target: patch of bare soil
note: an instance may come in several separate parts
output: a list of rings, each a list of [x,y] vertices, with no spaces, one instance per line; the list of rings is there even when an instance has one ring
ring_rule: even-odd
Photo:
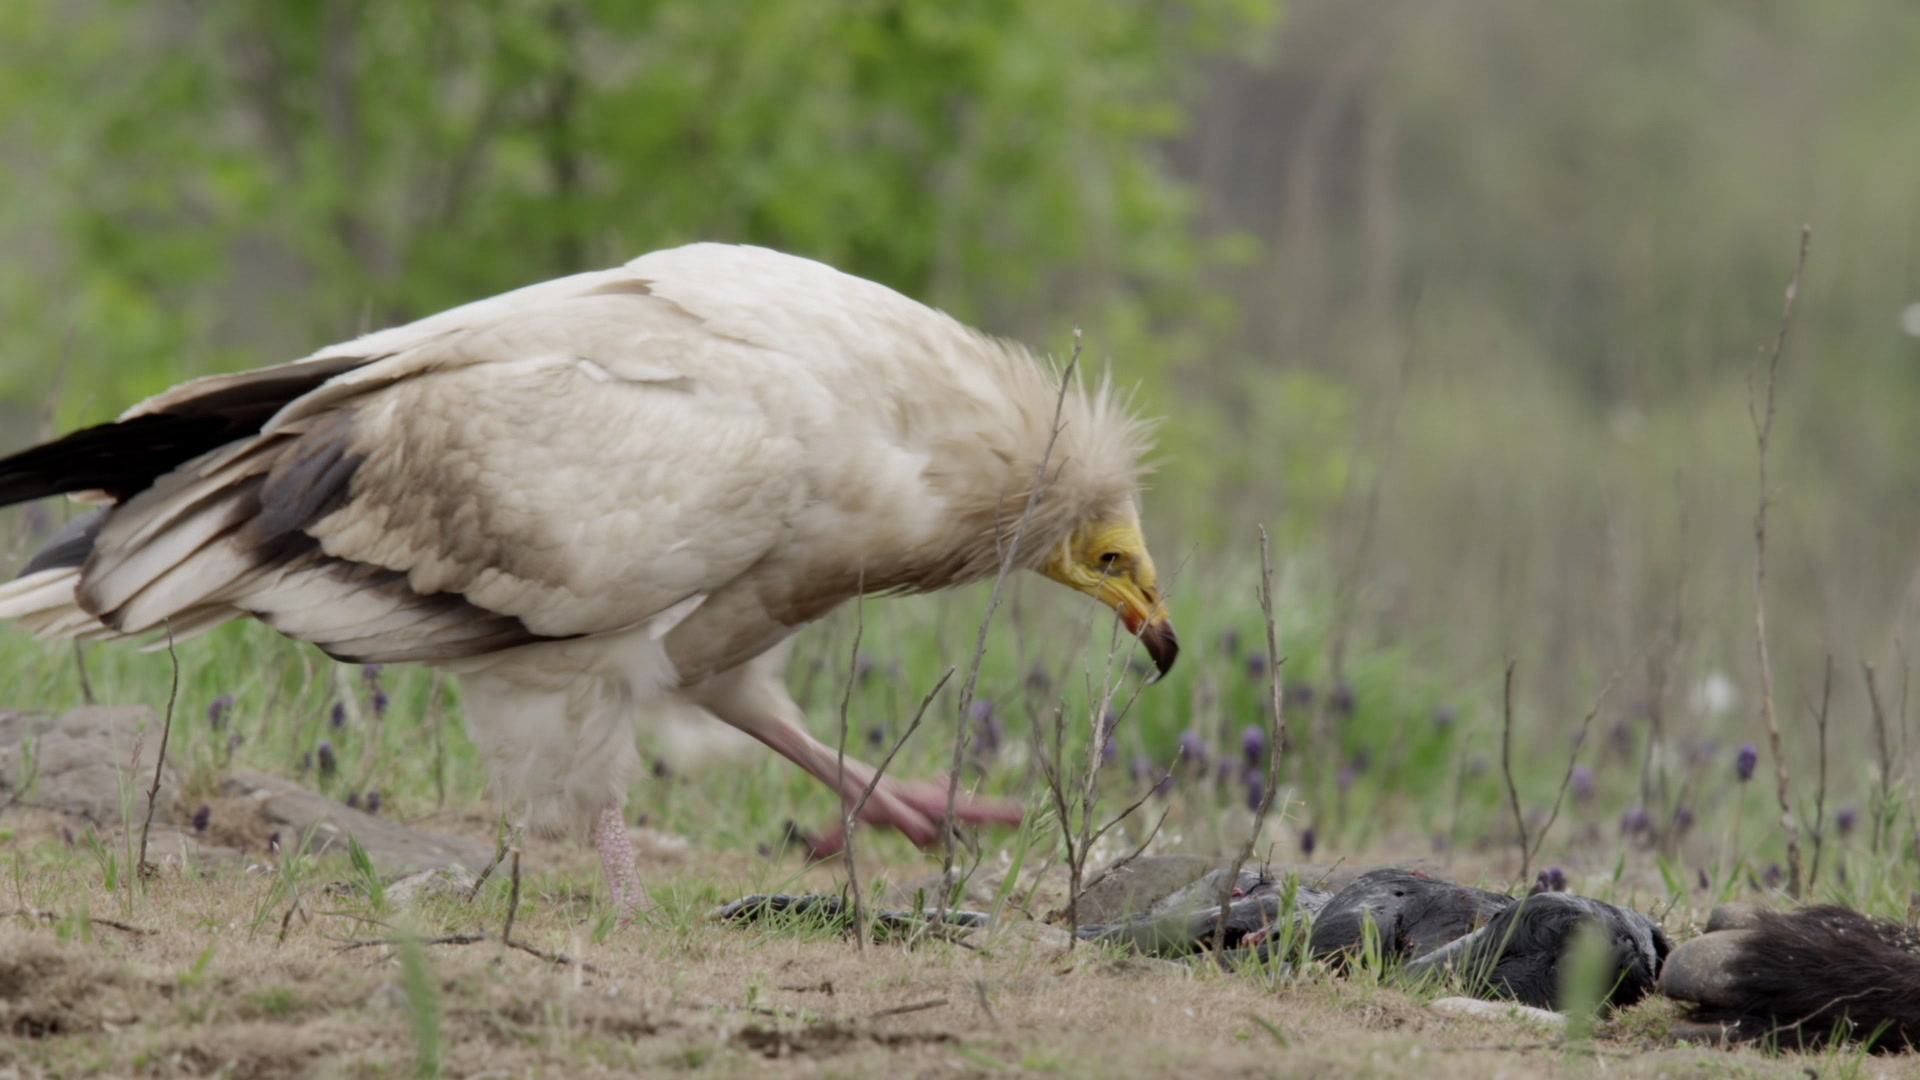
[[[0,957],[0,1077],[296,1077],[400,1075],[603,1077],[1053,1076],[1366,1077],[1762,1077],[1920,1074],[1906,1058],[1859,1063],[1847,1055],[1782,1055],[1671,1046],[1660,1006],[1636,1007],[1579,1054],[1513,1021],[1443,1015],[1416,995],[1315,970],[1291,980],[1269,980],[1073,948],[1057,933],[986,932],[963,943],[926,939],[858,948],[840,935],[792,924],[737,926],[706,921],[708,906],[778,883],[796,891],[832,891],[834,873],[740,855],[706,858],[665,837],[643,846],[643,872],[663,912],[630,928],[603,927],[593,854],[575,845],[530,843],[515,940],[580,962],[557,964],[492,941],[423,947],[412,975],[397,947],[343,947],[416,929],[422,936],[497,933],[506,910],[503,881],[469,905],[464,896],[430,895],[409,907],[378,907],[354,886],[346,859],[329,855],[289,895],[278,864],[166,865],[141,893],[107,892],[97,858],[64,841],[57,817],[12,811],[0,855]],[[921,862],[866,872],[907,884],[927,873]]]

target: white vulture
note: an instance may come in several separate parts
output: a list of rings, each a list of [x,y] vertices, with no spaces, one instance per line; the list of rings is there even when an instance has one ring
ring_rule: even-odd
[[[463,678],[466,721],[508,821],[544,830],[588,831],[603,859],[614,904],[631,912],[643,901],[622,811],[640,764],[632,725],[651,708],[697,706],[774,749],[851,799],[874,773],[813,739],[780,679],[789,635],[859,593],[922,593],[994,576],[1018,529],[1017,563],[1112,605],[1164,673],[1178,650],[1139,525],[1136,491],[1147,430],[1106,382],[1060,394],[1058,374],[1023,351],[881,286],[809,260],[751,247],[698,243],[506,293],[260,370],[194,379],[136,405],[119,418],[0,460],[0,506],[64,492],[105,504],[54,535],[0,591],[0,614],[44,636],[101,639],[170,632],[176,640],[246,615],[345,661],[436,663]],[[862,816],[931,845],[947,810],[946,786],[884,779]],[[1017,805],[962,797],[956,816],[970,822],[1018,822]]]

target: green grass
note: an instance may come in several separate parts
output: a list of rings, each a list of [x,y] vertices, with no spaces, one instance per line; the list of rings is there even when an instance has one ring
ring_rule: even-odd
[[[1070,772],[1089,758],[1092,706],[1111,679],[1119,720],[1114,758],[1098,774],[1096,820],[1108,820],[1172,765],[1176,782],[1096,851],[1096,862],[1131,850],[1163,809],[1162,849],[1237,850],[1250,824],[1240,738],[1248,727],[1264,727],[1269,685],[1248,659],[1265,651],[1252,561],[1194,557],[1170,590],[1184,653],[1168,680],[1143,686],[1145,666],[1104,610],[1035,577],[1018,578],[990,632],[976,693],[1001,729],[994,752],[969,751],[965,779],[985,792],[1025,799],[1037,827],[991,837],[980,855],[1039,865],[1060,855],[1034,742],[1062,715]],[[1321,862],[1368,853],[1487,860],[1514,850],[1514,827],[1498,759],[1502,721],[1497,674],[1432,671],[1414,637],[1354,634],[1339,683],[1330,672],[1332,600],[1317,567],[1300,560],[1281,574],[1280,627],[1289,745],[1263,858],[1296,858],[1310,829]],[[484,805],[485,775],[460,723],[459,684],[415,665],[370,672],[336,663],[255,623],[236,623],[178,645],[180,684],[170,758],[185,769],[188,802],[213,794],[226,770],[244,765],[291,776],[342,799],[379,792],[383,813],[405,818]],[[1534,865],[1567,865],[1579,890],[1645,906],[1706,903],[1766,891],[1768,869],[1784,859],[1768,768],[1746,785],[1733,780],[1732,747],[1675,727],[1649,757],[1650,728],[1620,692],[1596,720],[1578,759],[1592,779],[1570,793]],[[850,605],[803,634],[787,679],[820,738],[836,741],[856,617],[864,620],[863,645],[847,708],[849,754],[879,758],[871,737],[891,742],[947,666],[966,668],[987,592],[979,588],[924,598],[868,600],[857,614]],[[749,851],[779,842],[784,821],[823,826],[838,814],[825,788],[775,756],[758,753],[720,769],[641,780],[632,791],[632,812],[717,850]],[[1870,764],[1855,757],[1833,760],[1818,897],[1901,917],[1916,876],[1910,790],[1891,790],[1878,852],[1867,812],[1847,837],[1832,826],[1839,806],[1862,807],[1860,777]],[[82,703],[79,661],[72,646],[0,630],[0,705],[58,712]],[[1515,713],[1515,775],[1532,834],[1542,828],[1566,770],[1579,717],[1554,715],[1522,696]],[[173,670],[167,655],[113,643],[84,650],[86,672],[97,701],[164,707]],[[960,677],[937,697],[926,724],[893,766],[895,776],[935,776],[951,762]],[[87,833],[77,843],[105,879],[122,884],[127,853]],[[899,838],[868,833],[862,844],[885,859],[909,854]],[[1810,822],[1814,777],[1795,761],[1797,805]],[[1206,748],[1206,764],[1178,761],[1186,735]],[[1622,816],[1644,810],[1652,830],[1628,836]],[[1675,806],[1693,816],[1688,829],[1674,828]],[[213,719],[208,707],[229,697],[232,704]]]

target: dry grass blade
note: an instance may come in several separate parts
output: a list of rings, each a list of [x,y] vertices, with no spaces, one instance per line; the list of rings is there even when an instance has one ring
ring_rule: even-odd
[[[850,723],[850,704],[854,688],[859,678],[860,652],[864,631],[864,569],[861,570],[855,601],[855,628],[849,654],[847,677],[839,705],[839,736],[837,746],[835,788],[844,792],[846,748]],[[843,800],[842,845],[841,857],[847,878],[857,951],[864,952],[867,944],[867,924],[863,897],[859,881],[855,846],[858,810],[851,800]],[[878,781],[881,773],[877,772],[859,801],[861,808]]]

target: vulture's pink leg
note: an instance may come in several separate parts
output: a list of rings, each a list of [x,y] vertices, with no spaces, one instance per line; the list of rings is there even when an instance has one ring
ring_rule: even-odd
[[[641,912],[645,903],[645,894],[640,883],[635,856],[621,806],[613,805],[604,810],[592,829],[591,838],[601,858],[612,901],[624,924],[629,923]]]
[[[851,757],[840,760],[835,749],[818,741],[798,725],[778,716],[757,716],[745,724],[737,717],[728,717],[729,722],[747,732],[835,789],[849,805],[860,798],[877,770]],[[941,842],[940,823],[946,815],[948,789],[945,783],[911,782],[882,778],[859,816],[866,823],[891,827],[904,833],[919,846],[929,847]],[[976,798],[959,794],[954,811],[960,822],[1018,824],[1023,816],[1019,803],[998,799]],[[813,847],[816,855],[836,854],[844,845],[843,829],[837,824]]]

